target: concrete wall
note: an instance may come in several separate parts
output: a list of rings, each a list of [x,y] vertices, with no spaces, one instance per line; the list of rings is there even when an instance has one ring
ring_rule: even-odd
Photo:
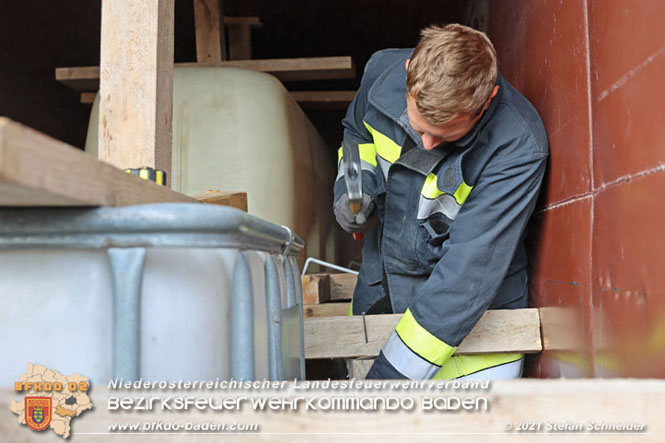
[[[491,6],[490,35],[498,51],[501,73],[535,105],[547,126],[551,151],[550,165],[531,237],[531,301],[533,306],[557,308],[550,310],[554,315],[545,319],[546,335],[562,350],[547,352],[531,360],[527,370],[531,376],[665,377],[665,271],[665,251],[661,239],[665,232],[665,206],[661,195],[665,189],[665,88],[661,87],[665,74],[665,39],[662,26],[665,15],[661,0],[621,1],[591,0],[493,0]]]

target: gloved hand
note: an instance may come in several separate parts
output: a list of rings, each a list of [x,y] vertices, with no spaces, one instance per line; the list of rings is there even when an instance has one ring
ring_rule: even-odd
[[[349,207],[348,200],[348,196],[345,192],[337,201],[334,208],[334,212],[338,223],[344,230],[350,233],[361,232],[375,207],[375,204],[369,195],[363,194],[363,197],[361,209],[358,214],[354,214]]]

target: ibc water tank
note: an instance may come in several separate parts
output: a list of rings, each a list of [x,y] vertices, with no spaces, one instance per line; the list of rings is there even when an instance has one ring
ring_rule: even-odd
[[[294,257],[303,242],[282,226],[275,225],[232,208],[194,203],[168,203],[110,208],[0,208],[0,347],[4,364],[0,365],[0,387],[11,386],[31,363],[44,365],[63,374],[82,373],[95,384],[106,384],[110,378],[161,380],[267,379],[291,379],[304,377],[304,342],[302,324],[302,295]]]

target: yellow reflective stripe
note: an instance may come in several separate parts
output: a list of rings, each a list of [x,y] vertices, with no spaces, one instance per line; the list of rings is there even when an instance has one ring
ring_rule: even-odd
[[[141,169],[139,172],[139,177],[145,180],[149,180],[149,171],[145,169]]]
[[[359,152],[361,160],[365,161],[375,167],[377,166],[376,153],[375,145],[371,143],[364,144],[359,144]],[[338,168],[343,156],[343,151],[341,146],[338,150]]]
[[[455,198],[458,204],[462,205],[465,202],[469,195],[472,189],[472,187],[468,185],[464,182],[462,182],[453,195]]]
[[[376,154],[391,163],[393,163],[401,156],[401,147],[391,139],[373,128],[365,122],[363,122],[370,133],[374,141],[374,145],[376,146]]]
[[[455,352],[456,347],[450,346],[430,333],[417,322],[408,308],[397,325],[395,329],[401,339],[412,351],[431,363],[440,366]]]
[[[353,308],[352,303],[353,305],[353,299],[352,299],[349,305],[348,317],[349,316],[353,316]]]
[[[426,178],[425,182],[420,193],[425,197],[430,199],[434,199],[445,193],[437,188],[437,176],[431,172]]]
[[[434,199],[446,193],[438,188],[437,183],[438,177],[431,172],[426,178],[421,191],[421,194],[428,199]],[[453,195],[457,203],[461,206],[466,201],[473,187],[468,185],[464,182],[462,182]]]
[[[495,354],[467,355],[457,355],[453,356],[443,364],[442,368],[436,373],[433,379],[444,380],[448,380],[457,378],[477,372],[486,369],[516,361],[523,357],[523,354],[517,353],[497,353]]]

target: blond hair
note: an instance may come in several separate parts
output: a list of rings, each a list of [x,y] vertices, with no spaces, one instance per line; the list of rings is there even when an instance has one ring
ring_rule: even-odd
[[[489,39],[484,33],[459,24],[450,24],[445,26],[429,26],[421,31],[421,39],[414,51],[407,70],[407,94],[414,98],[419,112],[425,120],[434,125],[444,124],[457,117],[469,115],[474,116],[480,112],[491,93],[496,83],[498,69],[495,49]]]

